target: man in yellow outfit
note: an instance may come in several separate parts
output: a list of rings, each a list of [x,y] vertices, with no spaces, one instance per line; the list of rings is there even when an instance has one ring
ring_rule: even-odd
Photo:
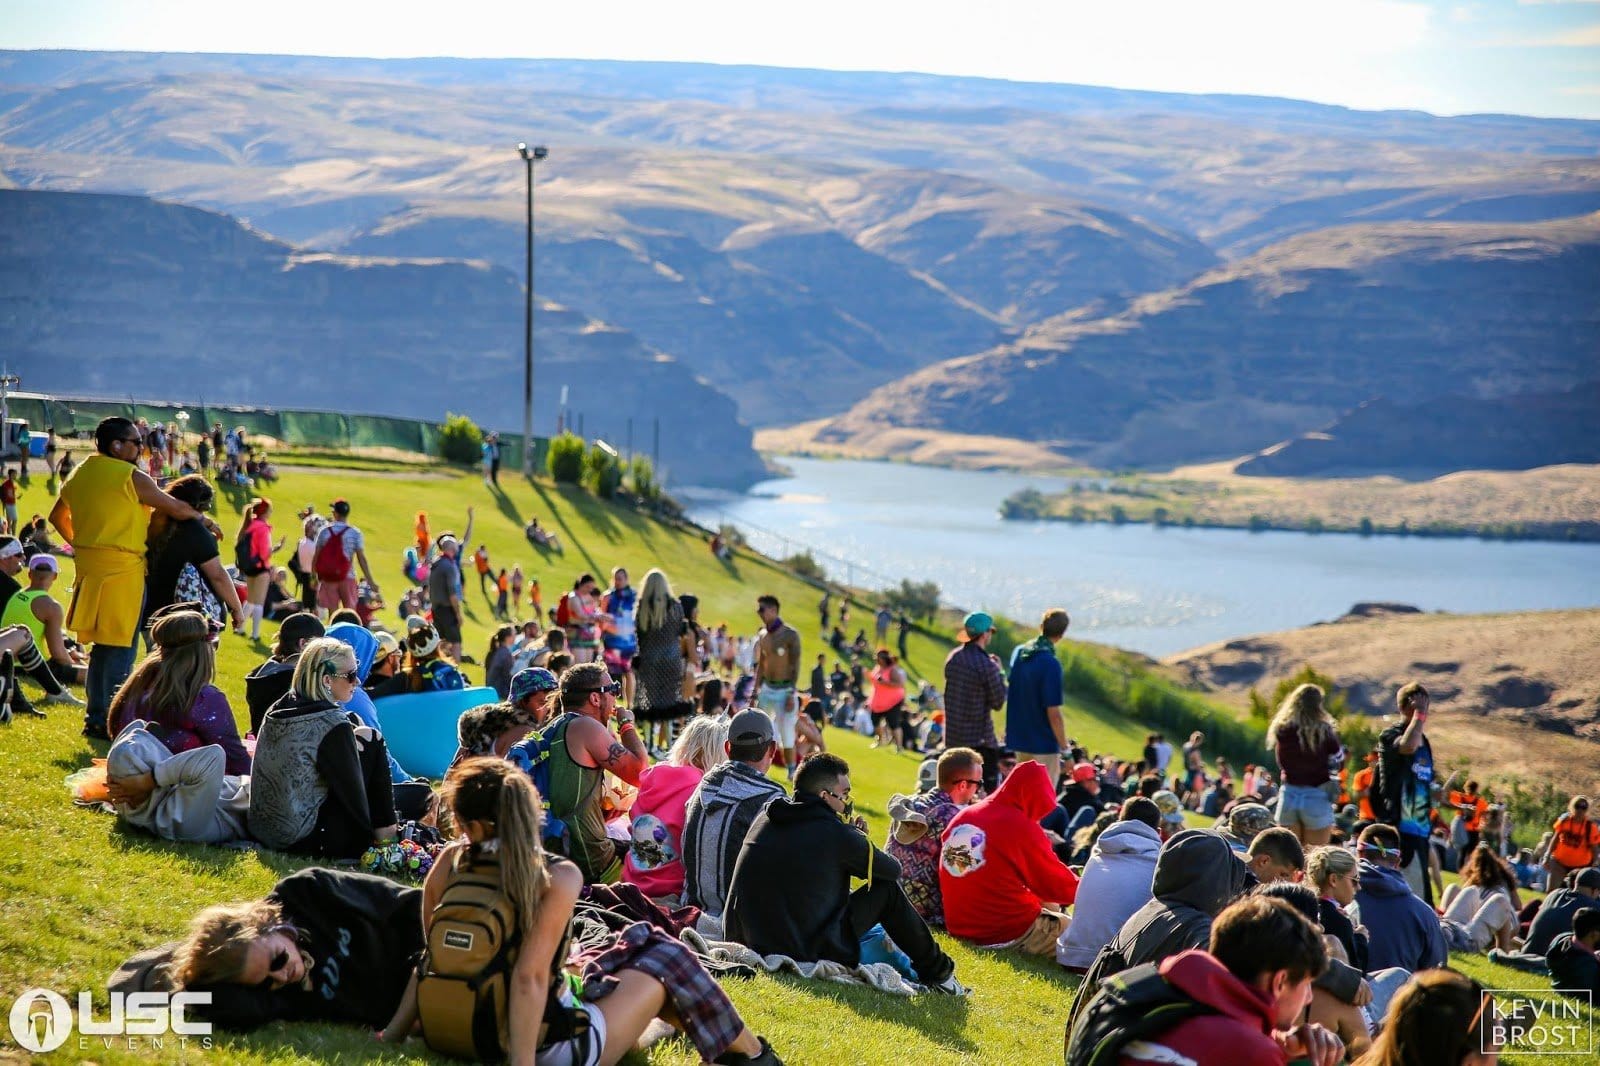
[[[62,486],[49,521],[73,547],[77,573],[66,623],[83,644],[92,644],[87,670],[84,736],[107,740],[107,716],[113,696],[132,670],[144,595],[146,537],[151,509],[158,509],[178,521],[203,517],[200,512],[163,491],[151,476],[136,467],[143,447],[139,430],[131,420],[114,416],[102,420],[95,429],[96,453],[75,468]]]

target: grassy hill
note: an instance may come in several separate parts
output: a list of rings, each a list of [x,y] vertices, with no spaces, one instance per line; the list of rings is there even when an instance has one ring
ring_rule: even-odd
[[[105,750],[80,739],[77,713],[55,707],[46,721],[20,720],[0,732],[0,931],[0,1004],[29,987],[99,990],[107,974],[129,953],[180,935],[189,916],[209,903],[257,896],[302,863],[285,855],[168,844],[117,829],[112,818],[72,808],[60,780]],[[548,482],[508,484],[506,496],[491,496],[477,478],[451,470],[366,462],[363,469],[294,468],[269,492],[281,515],[343,495],[350,500],[386,594],[396,599],[405,579],[396,572],[418,508],[428,510],[433,530],[463,530],[468,506],[476,508],[474,540],[487,545],[496,564],[518,562],[541,581],[547,605],[577,572],[626,565],[637,580],[650,565],[662,565],[678,590],[701,595],[704,621],[752,630],[754,597],[767,590],[780,596],[810,649],[814,644],[815,591],[767,560],[741,551],[728,566],[714,560],[700,536],[668,528]],[[859,989],[764,976],[727,985],[742,1014],[792,1065],[948,1061],[1018,1064],[1056,1061],[1073,983],[1051,963],[978,951],[941,937],[974,995],[965,1002],[933,997],[908,1002]],[[381,1049],[356,1028],[273,1025],[246,1038],[221,1037],[207,1061],[278,1063],[314,1061],[436,1061],[415,1041],[400,1051]],[[829,746],[851,761],[857,804],[882,840],[889,794],[914,788],[916,759],[868,748],[865,738],[830,729]],[[1104,707],[1073,703],[1068,706],[1069,730],[1093,751],[1137,751],[1144,728]],[[225,634],[219,654],[218,681],[243,719],[243,674],[265,655],[265,646]],[[489,606],[468,575],[466,641],[469,653],[481,659],[490,621]],[[172,1047],[159,1055],[68,1045],[59,1061],[145,1062],[180,1058]],[[534,553],[521,538],[520,527],[530,513],[562,536],[564,554]],[[920,634],[911,641],[911,668],[936,675],[947,644]],[[1505,987],[1536,984],[1533,978],[1462,959],[1485,983]],[[677,1065],[695,1059],[685,1044],[672,1041],[630,1061]],[[39,478],[23,490],[22,513],[46,510],[48,497]],[[235,526],[237,514],[224,504],[223,526]]]

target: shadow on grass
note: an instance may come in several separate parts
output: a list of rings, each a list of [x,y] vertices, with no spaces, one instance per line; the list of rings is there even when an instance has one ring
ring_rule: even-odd
[[[511,498],[497,483],[488,489],[500,512],[516,524],[519,529],[525,527],[525,521],[519,509]]]
[[[581,539],[577,537],[572,527],[554,505],[548,490],[536,481],[532,481],[531,487],[541,500],[550,521],[554,522],[560,527],[563,546],[570,544],[582,556],[591,572],[599,572],[601,568]]]
[[[965,1055],[976,1055],[983,1049],[968,1036],[968,1003],[966,998],[933,994],[910,997],[889,995],[867,987],[810,981],[788,974],[776,974],[774,979],[796,993],[817,1000],[827,1000],[845,1007],[863,1018],[904,1028],[920,1037],[935,1041],[943,1048]]]

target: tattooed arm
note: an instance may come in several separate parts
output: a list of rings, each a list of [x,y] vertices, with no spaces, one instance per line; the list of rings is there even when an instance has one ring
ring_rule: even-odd
[[[580,764],[605,770],[630,784],[637,786],[643,771],[649,764],[647,752],[629,713],[619,711],[620,738],[591,718],[577,718],[568,729],[569,750],[581,744],[582,755],[574,755]]]

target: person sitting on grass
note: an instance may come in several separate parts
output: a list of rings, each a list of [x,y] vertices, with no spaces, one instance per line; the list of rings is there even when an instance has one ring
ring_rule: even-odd
[[[1123,804],[1117,819],[1097,838],[1082,872],[1070,925],[1056,943],[1056,960],[1065,968],[1076,973],[1085,973],[1100,950],[1108,944],[1129,917],[1152,899],[1151,886],[1163,837],[1160,830],[1161,811],[1152,800],[1136,796]]]
[[[734,867],[756,817],[771,802],[785,795],[783,786],[769,777],[767,772],[780,753],[772,718],[760,710],[747,709],[729,719],[724,750],[728,760],[707,772],[686,804],[684,827],[681,839],[685,876],[685,902],[718,919],[723,914]],[[721,682],[714,678],[705,682],[705,699],[720,698]]]
[[[1271,827],[1253,836],[1246,852],[1246,861],[1258,881],[1264,884],[1280,881],[1299,882],[1303,877],[1305,866],[1305,856],[1299,839],[1295,833],[1285,827]]]
[[[1152,885],[1153,898],[1133,914],[1096,957],[1080,987],[1097,989],[1102,982],[1136,965],[1160,962],[1179,953],[1206,945],[1214,916],[1257,883],[1247,866],[1219,833],[1191,828],[1178,833],[1165,843],[1157,858]],[[1081,995],[1073,1002],[1074,1017],[1089,1000]]]
[[[1564,886],[1558,888],[1543,899],[1531,920],[1525,942],[1518,953],[1493,949],[1487,953],[1491,961],[1534,972],[1544,972],[1547,967],[1546,955],[1555,938],[1571,929],[1572,918],[1581,909],[1600,906],[1600,868],[1591,867],[1571,873]]]
[[[326,635],[347,644],[356,655],[358,683],[342,706],[352,717],[352,725],[366,727],[371,733],[382,736],[382,728],[373,699],[363,687],[368,676],[379,646],[376,636],[362,626],[352,623],[341,622],[329,626]],[[434,796],[427,779],[414,777],[405,770],[391,753],[387,760],[394,787],[394,800],[397,812],[402,820],[422,821],[432,811]]]
[[[1461,869],[1459,883],[1447,887],[1442,898],[1442,922],[1449,945],[1453,950],[1481,952],[1497,947],[1504,951],[1512,950],[1518,927],[1517,915],[1521,906],[1514,875],[1489,844],[1480,842],[1471,852]]]
[[[412,693],[435,691],[458,690],[466,687],[466,680],[454,664],[441,653],[441,637],[437,628],[421,616],[411,616],[407,621],[406,647],[410,657],[410,663],[404,671],[405,691]]]
[[[212,993],[204,1017],[223,1029],[247,1031],[275,1021],[320,1021],[358,1024],[374,1030],[390,1019],[401,1000],[416,955],[424,948],[420,889],[404,887],[392,880],[360,873],[313,867],[281,879],[263,900],[209,907],[196,917],[185,940],[175,949],[167,972],[173,989]]]
[[[1572,931],[1556,937],[1549,949],[1546,957],[1552,980],[1552,986],[1559,991],[1581,995],[1587,993],[1590,998],[1600,993],[1600,958],[1596,955],[1600,946],[1600,908],[1583,908],[1573,916]]]
[[[1038,821],[1055,806],[1054,792],[1046,766],[1032,759],[1021,763],[994,793],[958,814],[944,835],[939,874],[947,927],[951,934],[984,946],[1013,947],[1025,954],[1050,955],[1070,922],[1064,910],[1076,900],[1079,878],[1059,860]]]
[[[783,954],[802,962],[827,959],[851,968],[861,964],[861,941],[879,926],[909,959],[918,981],[936,991],[963,996],[967,991],[956,979],[954,962],[942,951],[900,887],[900,864],[874,847],[866,836],[864,819],[853,819],[849,765],[836,755],[819,752],[797,770],[794,797],[773,800],[756,819],[735,864],[724,918],[727,937],[765,955]],[[852,893],[851,877],[865,879],[866,885]]]
[[[512,625],[504,624],[496,628],[490,639],[484,662],[485,684],[495,690],[501,700],[508,698],[513,671],[513,658],[511,646],[517,630]]]
[[[949,748],[934,761],[935,787],[914,797],[892,795],[889,805],[891,825],[884,851],[902,865],[902,888],[920,917],[930,925],[941,927],[946,923],[940,884],[939,867],[942,838],[951,821],[966,807],[976,801],[982,784],[982,756],[971,748]]]
[[[1369,1051],[1356,1060],[1353,1066],[1493,1066],[1497,1059],[1492,1028],[1495,1013],[1484,988],[1476,980],[1451,970],[1435,969],[1416,974],[1393,998],[1385,1023]]]
[[[275,636],[269,658],[245,676],[245,691],[250,721],[250,734],[259,733],[262,721],[270,707],[291,690],[295,669],[304,646],[311,640],[324,636],[326,627],[314,614],[303,612],[285,619]]]
[[[636,924],[620,937],[632,950],[608,950],[584,967],[581,981],[568,980],[568,951],[575,908],[586,880],[576,864],[546,853],[540,844],[541,804],[531,781],[503,759],[473,758],[450,771],[444,784],[443,799],[463,837],[441,852],[423,884],[420,929],[428,941],[441,902],[462,877],[491,882],[508,905],[514,927],[504,939],[515,948],[500,1029],[500,1050],[513,1062],[615,1064],[631,1051],[655,1018],[664,1017],[687,1033],[703,1061],[782,1066],[770,1046],[742,1021],[736,1008],[686,945]],[[400,1043],[419,1028],[428,1040],[428,1011],[419,1007],[419,980],[428,981],[428,956],[419,970],[413,970],[381,1037],[385,1042]]]
[[[358,858],[376,839],[393,840],[398,832],[393,787],[384,740],[365,727],[354,727],[344,707],[359,679],[355,652],[345,642],[322,636],[307,643],[294,670],[292,690],[268,711],[260,730],[254,763],[249,818],[251,832],[260,842],[275,850],[333,858]]]
[[[19,624],[28,627],[36,646],[46,658],[52,675],[61,682],[83,685],[86,677],[87,654],[77,642],[66,635],[64,627],[65,609],[50,593],[59,576],[59,565],[52,555],[40,553],[28,559],[26,569],[28,586],[14,593],[0,612],[0,628]]]
[[[1127,1066],[1143,1063],[1227,1063],[1231,1066],[1282,1066],[1292,1059],[1302,1059],[1315,1066],[1330,1066],[1343,1060],[1344,1048],[1338,1037],[1317,1024],[1302,1024],[1302,1017],[1312,997],[1312,981],[1326,969],[1327,959],[1319,931],[1284,901],[1253,896],[1234,902],[1215,917],[1205,950],[1188,950],[1158,963],[1131,970],[1114,986],[1084,997],[1086,1005],[1069,1027],[1067,1063],[1114,1062]],[[1169,1028],[1112,1008],[1134,988],[1163,987],[1162,1002],[1173,996],[1200,1006]],[[1130,1022],[1144,1029],[1136,1038],[1127,1031]]]
[[[1400,832],[1392,826],[1379,822],[1365,828],[1359,837],[1360,873],[1356,900],[1364,923],[1370,932],[1368,971],[1399,966],[1414,973],[1442,965],[1448,961],[1448,950],[1438,914],[1413,892],[1401,867],[1402,853]]]
[[[666,759],[641,771],[638,794],[631,808],[631,843],[623,865],[622,880],[638,886],[647,895],[672,910],[681,905],[685,873],[682,858],[682,839],[688,802],[706,773],[726,760],[724,749],[727,719],[699,716],[691,719],[672,746]]]

